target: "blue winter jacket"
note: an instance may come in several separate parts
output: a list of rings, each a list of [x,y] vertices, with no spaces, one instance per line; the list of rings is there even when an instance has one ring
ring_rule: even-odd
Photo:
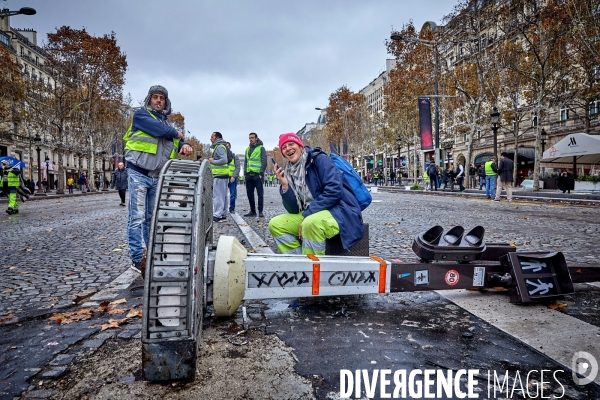
[[[313,149],[306,145],[308,153],[306,164],[306,183],[314,199],[306,210],[301,212],[304,218],[323,210],[329,210],[339,226],[341,239],[344,249],[348,249],[355,244],[362,238],[364,231],[361,210],[348,182],[343,174],[335,165],[330,157],[319,148]],[[295,195],[290,185],[285,193],[280,189],[284,207],[289,213],[296,214],[300,212]]]

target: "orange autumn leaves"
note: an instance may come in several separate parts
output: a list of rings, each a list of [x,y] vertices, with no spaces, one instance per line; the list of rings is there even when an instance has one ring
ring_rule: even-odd
[[[142,310],[134,308],[122,307],[119,305],[126,303],[126,299],[120,299],[112,302],[105,301],[99,304],[97,308],[92,307],[84,308],[70,312],[60,313],[56,313],[47,319],[55,321],[59,324],[68,324],[91,319],[94,314],[105,314],[117,316],[125,314],[125,317],[121,318],[110,318],[107,323],[100,323],[92,325],[89,328],[101,327],[101,331],[112,328],[117,328],[121,325],[129,322],[130,319],[142,316]]]

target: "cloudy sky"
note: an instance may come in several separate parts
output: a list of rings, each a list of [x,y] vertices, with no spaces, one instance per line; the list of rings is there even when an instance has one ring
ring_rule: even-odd
[[[428,19],[439,24],[444,15],[450,12],[455,2],[451,0],[174,0],[167,1],[141,0],[0,0],[0,7],[13,10],[30,6],[37,10],[36,16],[11,16],[11,26],[17,28],[32,28],[38,32],[38,45],[42,45],[47,33],[65,25],[77,29],[85,27],[90,34],[100,36],[114,31],[121,49],[127,54],[128,68],[124,93],[130,93],[136,106],[143,99],[151,85],[160,84],[167,88],[174,110],[184,114],[187,129],[202,142],[208,143],[211,131],[219,131],[232,143],[234,152],[241,153],[248,144],[248,132],[257,132],[268,149],[275,148],[279,134],[299,130],[308,122],[315,122],[319,114],[314,107],[326,107],[331,93],[344,84],[354,91],[362,89],[385,68],[386,51],[384,44],[393,27],[399,28],[411,19],[419,29]]]

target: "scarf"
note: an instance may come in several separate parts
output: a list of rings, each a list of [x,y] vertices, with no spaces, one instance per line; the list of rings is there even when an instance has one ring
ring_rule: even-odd
[[[306,168],[305,168],[308,155],[306,149],[302,149],[301,155],[298,161],[294,164],[288,161],[284,170],[285,175],[288,179],[289,186],[290,186],[294,193],[300,210],[305,210],[313,200],[312,195],[306,183]]]

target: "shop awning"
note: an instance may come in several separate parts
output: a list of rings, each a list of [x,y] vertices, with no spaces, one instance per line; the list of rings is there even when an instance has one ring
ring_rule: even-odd
[[[542,163],[559,163],[596,164],[600,163],[600,135],[591,135],[584,133],[574,133],[568,135],[543,153]]]

